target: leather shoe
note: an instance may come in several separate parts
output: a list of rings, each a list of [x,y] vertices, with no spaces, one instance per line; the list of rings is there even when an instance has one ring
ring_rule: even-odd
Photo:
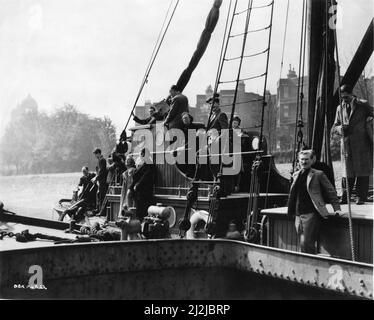
[[[361,205],[365,204],[365,200],[364,202],[363,200],[359,198],[360,199],[357,199],[356,203],[357,205]]]
[[[339,204],[343,205],[347,204],[347,200],[344,198],[342,198],[339,202]]]

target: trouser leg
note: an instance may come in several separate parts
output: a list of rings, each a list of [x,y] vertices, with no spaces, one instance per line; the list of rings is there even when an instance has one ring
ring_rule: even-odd
[[[136,196],[135,197],[135,202],[137,215],[138,219],[142,221],[145,216],[147,216],[148,213],[147,212],[148,208],[150,205],[149,197],[145,196],[147,195],[138,195]]]
[[[108,186],[108,184],[104,183],[102,184],[100,184],[98,188],[97,199],[98,203],[98,207],[97,207],[99,211],[101,211],[104,204],[103,204],[106,194]]]
[[[357,177],[356,188],[358,198],[363,201],[367,201],[367,197],[369,185],[369,176],[360,176],[362,177]]]
[[[347,179],[343,177],[342,180],[342,191],[343,189],[342,197],[342,201],[346,202],[347,200],[347,182],[346,184]],[[350,196],[352,196],[352,193],[355,182],[355,178],[348,178],[348,182],[349,192]]]
[[[315,213],[308,214],[303,214],[296,217],[295,222],[296,231],[298,235],[299,239],[301,252],[312,254],[316,254],[316,241],[318,240],[319,236],[321,220],[319,216]]]

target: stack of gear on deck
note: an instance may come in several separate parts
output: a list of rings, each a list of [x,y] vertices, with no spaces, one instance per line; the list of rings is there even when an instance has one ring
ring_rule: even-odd
[[[102,228],[98,222],[95,222],[92,227],[86,226],[82,226],[79,232],[83,235],[87,235],[91,237],[92,238],[102,241],[113,241],[120,240],[121,236],[120,232],[115,231]]]
[[[168,219],[170,218],[172,209],[169,207],[153,206],[148,207],[148,216],[144,217],[143,231],[143,235],[148,239],[159,239],[170,238],[169,222]]]

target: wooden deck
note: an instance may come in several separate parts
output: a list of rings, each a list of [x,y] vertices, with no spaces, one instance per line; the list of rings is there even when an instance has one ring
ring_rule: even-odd
[[[66,233],[65,231],[69,226],[69,224],[60,222],[39,219],[21,216],[10,216],[10,218],[5,220],[13,220],[8,222],[0,221],[0,231],[12,232],[15,234],[28,229],[30,234],[40,233],[46,235],[68,239],[75,240],[77,235],[70,233]],[[26,242],[25,243],[16,241],[15,237],[10,238],[6,236],[0,242],[0,251],[31,248],[37,248],[55,246],[54,241],[38,239],[34,241]],[[94,217],[90,218],[91,225],[95,222],[104,223],[102,222],[106,219],[102,217]],[[57,229],[55,223],[59,224]],[[64,226],[67,228],[60,228]],[[20,223],[22,220],[24,223]],[[30,225],[25,223],[31,223]]]
[[[374,208],[373,203],[367,203],[364,205],[357,205],[353,203],[351,206],[352,218],[354,219],[373,220],[374,214],[373,210]],[[262,213],[268,215],[287,215],[287,207],[279,207],[281,208],[276,208],[266,209],[262,210]],[[343,216],[340,218],[348,218],[348,205],[343,205],[341,207]],[[329,212],[333,215],[334,213],[333,209],[331,205],[327,205],[327,208]]]
[[[30,234],[41,233],[47,235],[64,238],[71,239],[75,239],[76,235],[67,233],[61,230],[40,227],[34,226],[30,226],[17,223],[5,222],[0,222],[0,231],[4,231],[16,233],[20,233],[28,228]],[[0,251],[5,251],[10,250],[32,248],[36,248],[54,246],[54,242],[49,240],[40,240],[27,242],[25,243],[16,241],[15,237],[10,238],[8,237],[4,237],[3,240],[0,240]]]

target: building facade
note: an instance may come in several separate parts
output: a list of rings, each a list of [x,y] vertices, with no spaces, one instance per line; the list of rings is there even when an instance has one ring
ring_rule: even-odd
[[[246,87],[244,81],[241,81],[238,86],[237,101],[234,114],[241,118],[241,129],[249,131],[260,131],[262,110],[262,95],[250,92],[246,92]],[[267,104],[264,115],[264,134],[268,141],[268,145],[271,151],[273,143],[270,136],[270,142],[269,139],[269,131],[275,130],[276,110],[276,95],[272,95],[268,91],[266,100]],[[207,99],[213,95],[213,89],[211,85],[209,85],[204,94],[198,94],[196,97],[196,111],[195,118],[197,122],[207,124],[210,112],[210,106],[206,102]],[[235,90],[220,90],[219,92],[221,110],[226,113],[230,120],[234,98]]]
[[[276,111],[277,112],[276,119],[276,128],[275,132],[276,140],[276,146],[275,150],[282,152],[292,151],[295,137],[295,130],[297,118],[296,118],[298,99],[298,85],[303,83],[303,89],[299,91],[302,92],[304,96],[302,104],[302,111],[304,125],[303,132],[305,139],[307,136],[307,127],[308,123],[307,118],[308,92],[308,86],[309,84],[308,77],[300,78],[297,75],[294,69],[290,67],[287,78],[282,78],[278,81],[277,88]],[[301,102],[298,103],[301,109]]]

